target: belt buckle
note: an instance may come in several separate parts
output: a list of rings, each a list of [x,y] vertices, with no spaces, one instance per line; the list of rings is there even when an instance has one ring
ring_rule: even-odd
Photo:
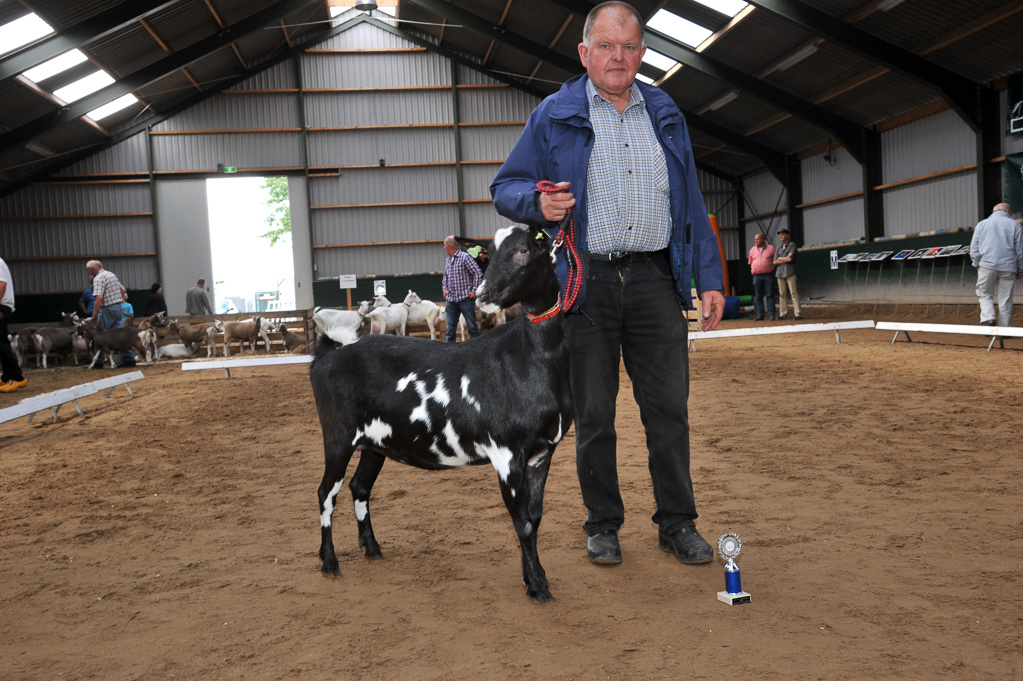
[[[608,258],[608,262],[611,264],[616,264],[624,260],[627,254],[626,252],[618,251],[614,251],[607,254]]]

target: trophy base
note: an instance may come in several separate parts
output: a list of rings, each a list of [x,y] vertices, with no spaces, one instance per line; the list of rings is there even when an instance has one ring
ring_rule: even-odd
[[[716,593],[719,600],[729,605],[743,604],[751,602],[751,594],[744,592],[733,594],[724,591]]]

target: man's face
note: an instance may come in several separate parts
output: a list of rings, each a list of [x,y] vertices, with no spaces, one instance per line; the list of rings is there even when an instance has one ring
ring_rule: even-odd
[[[765,240],[763,234],[755,234],[755,244],[758,248],[762,248],[765,244]]]
[[[581,61],[595,87],[604,96],[619,96],[630,88],[639,70],[645,48],[642,44],[642,30],[632,14],[612,7],[599,14],[591,30],[589,46],[581,43],[578,48]]]
[[[789,234],[786,232],[779,232],[779,237],[783,245],[788,243],[789,238]]]
[[[460,248],[455,244],[449,243],[445,243],[444,248],[445,252],[450,256],[454,255]]]

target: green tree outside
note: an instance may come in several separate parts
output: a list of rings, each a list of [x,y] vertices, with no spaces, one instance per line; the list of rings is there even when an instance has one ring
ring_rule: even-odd
[[[271,248],[286,235],[291,234],[290,208],[287,177],[280,176],[278,177],[265,177],[262,188],[268,190],[269,198],[265,203],[273,210],[266,218],[267,225],[272,229],[259,236],[269,239]]]

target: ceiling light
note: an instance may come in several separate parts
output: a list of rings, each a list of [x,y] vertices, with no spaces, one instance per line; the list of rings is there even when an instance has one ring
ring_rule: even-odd
[[[734,89],[727,92],[713,100],[706,106],[706,110],[715,111],[736,99],[740,93]]]
[[[376,0],[357,0],[356,4],[354,5],[355,9],[368,12],[371,11],[376,10],[378,6]]]
[[[98,121],[138,102],[138,98],[133,93],[129,93],[85,114],[94,121]]]
[[[780,61],[775,65],[775,69],[783,71],[812,55],[817,51],[818,47],[816,43],[810,43],[799,49]]]
[[[903,0],[882,0],[876,5],[875,9],[882,11],[888,11],[895,7],[903,2]]]
[[[67,103],[71,103],[89,95],[115,82],[111,76],[103,71],[97,71],[62,88],[53,91],[53,95]]]
[[[24,71],[22,75],[33,82],[38,83],[44,80],[69,69],[87,60],[87,56],[77,49],[73,49],[64,53],[28,70]]]
[[[55,155],[53,151],[41,145],[34,141],[25,144],[25,148],[38,154],[42,156],[48,157],[52,157]]]
[[[645,52],[642,61],[650,65],[663,71],[668,71],[679,62],[654,50],[648,48]]]
[[[682,17],[662,9],[657,12],[647,23],[648,27],[691,47],[697,46],[713,33],[713,31]]]
[[[694,0],[697,2],[730,17],[733,17],[748,6],[749,3],[744,0]]]
[[[0,55],[4,55],[43,37],[55,33],[54,29],[32,12],[0,27]]]

